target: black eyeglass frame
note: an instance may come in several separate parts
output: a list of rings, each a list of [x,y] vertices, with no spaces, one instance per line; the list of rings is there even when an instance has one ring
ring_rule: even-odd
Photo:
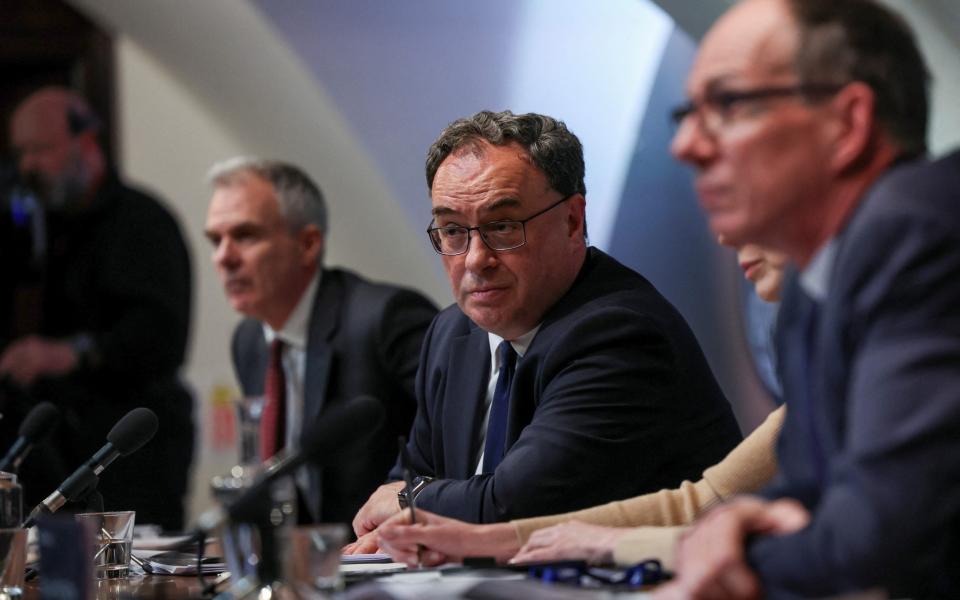
[[[687,117],[700,111],[703,106],[713,106],[719,115],[727,115],[738,103],[792,96],[825,96],[834,94],[841,90],[847,84],[805,83],[788,86],[775,86],[741,90],[720,90],[708,91],[702,101],[689,100],[681,104],[670,111],[670,118],[672,123],[679,127]]]
[[[470,231],[477,231],[484,244],[493,251],[510,251],[526,245],[525,227],[526,223],[562,204],[577,194],[579,192],[574,192],[532,215],[524,219],[504,219],[488,222],[477,226],[469,227],[462,226],[432,227],[428,226],[426,232],[434,249],[438,254],[446,256],[458,256],[468,252],[471,238]],[[513,246],[502,248],[495,248],[487,238],[483,228],[505,223],[519,223],[522,236],[521,242]],[[458,252],[446,252],[442,251],[439,239],[434,237],[433,232],[450,229],[465,230],[467,241],[462,251]],[[434,224],[436,220],[432,219],[430,225]]]

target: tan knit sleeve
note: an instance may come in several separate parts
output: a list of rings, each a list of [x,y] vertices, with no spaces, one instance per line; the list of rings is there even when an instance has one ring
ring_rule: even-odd
[[[690,524],[700,512],[720,501],[738,493],[754,492],[772,478],[776,470],[775,445],[782,425],[785,408],[781,407],[769,415],[767,419],[720,462],[705,471],[702,479],[694,483],[685,480],[677,489],[665,490],[565,514],[512,521],[520,543],[525,543],[533,531],[571,520],[578,520],[593,524],[617,527],[670,526]]]
[[[658,559],[665,569],[672,570],[674,561],[676,546],[682,533],[686,530],[689,526],[675,526],[673,527],[638,527],[632,529],[618,540],[614,549],[613,558],[615,564],[625,566],[632,565],[650,559]]]
[[[723,461],[705,470],[703,476],[719,499],[726,499],[736,494],[756,492],[774,477],[777,471],[776,446],[785,416],[786,404],[771,413],[746,439],[726,456]],[[702,505],[701,510],[708,507]]]

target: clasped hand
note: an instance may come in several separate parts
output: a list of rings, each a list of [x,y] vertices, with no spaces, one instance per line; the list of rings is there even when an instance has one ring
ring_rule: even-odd
[[[77,366],[77,356],[72,346],[66,342],[34,336],[29,336],[15,341],[8,346],[0,357],[0,376],[8,376],[17,384],[24,387],[31,385],[40,376],[57,376],[69,373]]]

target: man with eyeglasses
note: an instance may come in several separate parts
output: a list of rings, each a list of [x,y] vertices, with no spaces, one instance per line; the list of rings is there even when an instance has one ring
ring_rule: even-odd
[[[421,508],[474,523],[491,522],[585,507],[679,484],[723,457],[740,439],[739,429],[690,329],[678,312],[642,277],[586,243],[584,165],[580,141],[559,121],[539,114],[516,114],[481,112],[450,124],[429,150],[426,169],[433,214],[427,233],[448,274],[456,304],[438,314],[424,341],[417,381],[418,411],[408,445],[413,470],[422,477],[398,500],[403,484],[388,483],[375,492],[353,522],[357,535],[368,536],[351,549],[364,552],[376,548],[375,527],[413,500]]]
[[[786,285],[779,318],[778,361],[788,411],[778,448],[779,477],[758,496],[736,499],[708,513],[680,545],[677,580],[657,593],[665,598],[823,597],[876,587],[893,597],[955,597],[960,581],[960,290],[960,152],[935,161],[926,160],[927,71],[912,34],[899,17],[871,0],[745,0],[725,14],[705,38],[687,83],[692,102],[675,113],[681,121],[673,143],[673,154],[697,168],[696,186],[712,230],[734,244],[756,243],[787,253],[799,270]]]

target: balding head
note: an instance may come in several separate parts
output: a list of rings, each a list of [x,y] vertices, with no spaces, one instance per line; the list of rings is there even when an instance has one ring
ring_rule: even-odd
[[[10,143],[17,156],[19,173],[25,185],[37,194],[39,200],[53,210],[74,206],[87,198],[105,172],[105,160],[96,139],[99,128],[99,121],[84,99],[72,91],[57,87],[47,87],[31,94],[16,108],[10,123]]]

